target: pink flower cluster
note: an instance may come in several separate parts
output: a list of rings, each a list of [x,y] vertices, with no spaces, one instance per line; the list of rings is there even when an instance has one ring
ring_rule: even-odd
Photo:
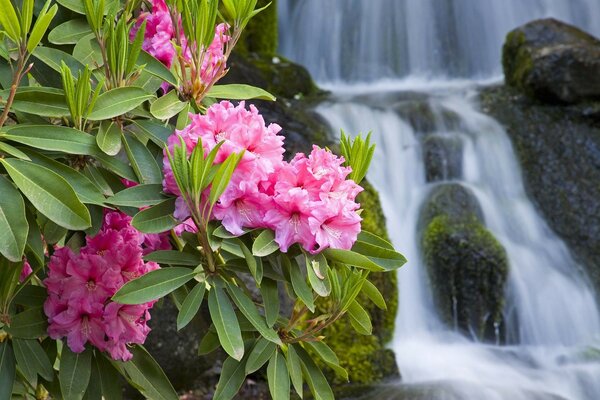
[[[141,14],[135,26],[130,35],[132,40],[143,21],[146,21],[146,27],[145,36],[142,48],[164,64],[170,69],[176,56],[176,51],[174,45],[174,40],[176,36],[176,31],[173,25],[169,9],[164,0],[152,0],[152,11]],[[223,48],[230,38],[226,33],[228,29],[227,25],[222,23],[217,26],[214,39],[210,46],[205,51],[200,76],[204,84],[211,82],[219,71],[219,67],[225,62],[225,58]],[[189,61],[191,57],[191,53],[189,48],[187,39],[183,34],[183,30],[180,25],[179,29],[183,55]]]
[[[113,359],[127,361],[133,356],[126,346],[134,343],[143,344],[150,329],[147,325],[150,315],[149,311],[155,302],[138,305],[123,305],[110,300],[117,290],[127,282],[159,267],[156,263],[142,261],[144,237],[131,226],[131,218],[119,212],[107,212],[101,230],[96,236],[87,239],[87,243],[77,254],[67,247],[59,248],[55,251],[48,265],[48,277],[43,281],[50,295],[43,306],[49,322],[48,333],[51,338],[56,339],[66,337],[69,348],[75,352],[82,352],[88,342],[100,350],[108,352]]]
[[[171,151],[183,139],[189,155],[198,144],[200,138],[206,155],[217,143],[223,141],[215,160],[216,164],[222,163],[230,154],[244,151],[244,155],[224,193],[220,198],[210,217],[221,221],[224,227],[233,235],[241,235],[244,228],[268,228],[273,230],[281,251],[286,252],[292,244],[299,243],[307,252],[316,253],[328,248],[351,249],[361,228],[361,219],[357,212],[360,206],[354,199],[363,189],[353,181],[346,178],[352,169],[342,166],[344,160],[327,150],[314,146],[309,156],[299,153],[289,162],[284,161],[283,136],[277,135],[282,128],[274,123],[266,126],[263,118],[253,105],[247,110],[243,101],[236,107],[228,101],[213,104],[204,115],[191,115],[191,124],[168,138],[168,147]],[[163,184],[165,191],[181,196],[165,151]],[[175,217],[182,220],[191,215],[183,199],[178,197]]]

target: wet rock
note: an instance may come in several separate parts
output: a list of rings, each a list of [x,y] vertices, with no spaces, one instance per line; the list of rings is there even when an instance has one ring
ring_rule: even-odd
[[[600,103],[589,103],[570,106],[546,105],[533,101],[516,90],[508,87],[491,87],[482,91],[480,98],[483,110],[499,121],[506,129],[512,141],[521,165],[527,192],[550,226],[568,245],[576,259],[585,266],[595,285],[596,291],[600,290],[600,124],[584,110],[599,107]]]
[[[587,99],[600,98],[600,41],[575,27],[554,19],[541,19],[526,24],[510,32],[504,45],[502,60],[507,84],[518,88],[528,95],[546,102],[555,102],[574,103]]]
[[[463,148],[462,142],[459,137],[448,135],[428,135],[423,142],[423,155],[425,167],[426,178],[428,182],[457,179],[462,176]]]
[[[413,99],[411,100],[401,101],[391,105],[391,108],[395,110],[398,115],[419,133],[445,132],[456,129],[460,124],[460,119],[453,111],[445,109],[438,105],[433,105],[429,100],[417,100]]]
[[[504,292],[508,271],[508,262],[504,248],[485,227],[482,222],[481,211],[473,193],[458,184],[445,184],[434,189],[427,200],[421,212],[419,224],[420,228],[421,246],[436,305],[442,320],[449,326],[461,331],[469,336],[494,342],[501,340],[502,312],[504,304]]]

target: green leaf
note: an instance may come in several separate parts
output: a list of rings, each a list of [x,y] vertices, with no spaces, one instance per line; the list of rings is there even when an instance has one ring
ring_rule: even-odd
[[[250,374],[255,372],[261,368],[271,357],[277,350],[277,346],[274,342],[269,341],[262,337],[261,337],[256,340],[255,344],[250,352],[246,363],[245,370],[245,374]]]
[[[144,258],[145,261],[152,261],[156,262],[160,264],[166,264],[186,266],[197,267],[201,262],[200,254],[197,253],[195,254],[173,250],[160,250],[148,254]]]
[[[178,396],[171,384],[159,365],[149,353],[141,346],[137,345],[129,348],[133,355],[133,359],[127,362],[111,361],[122,373],[133,386],[139,390],[146,398],[154,400],[178,400]]]
[[[136,129],[161,148],[165,147],[168,137],[173,133],[173,129],[167,127],[152,120],[134,120],[134,125]]]
[[[161,168],[159,167],[155,158],[146,146],[130,135],[122,135],[123,141],[128,158],[135,173],[139,179],[140,183],[153,184],[158,184],[162,182],[163,177]]]
[[[91,373],[91,361],[92,352],[89,347],[81,353],[73,353],[65,343],[62,348],[59,375],[60,386],[62,394],[65,400],[82,400],[88,385]]]
[[[109,120],[101,122],[96,139],[98,146],[102,151],[108,155],[114,156],[120,152],[121,148],[121,129],[119,125],[113,121]]]
[[[20,87],[16,94],[12,105],[11,110],[35,115],[43,117],[62,118],[70,115],[63,91],[59,89],[46,87]],[[4,98],[8,98],[8,90],[0,91],[0,97]]]
[[[361,334],[366,335],[372,335],[372,324],[370,318],[368,314],[360,304],[355,300],[353,300],[349,307],[347,312],[350,318],[351,324],[356,331]]]
[[[198,283],[190,292],[183,303],[180,311],[177,317],[177,330],[181,330],[187,325],[188,325],[200,309],[206,288],[206,285],[203,283]]]
[[[88,209],[81,203],[73,189],[63,177],[48,169],[29,162],[17,159],[4,159],[0,160],[15,183],[37,210],[59,225],[72,230],[83,230],[91,226],[91,219]]]
[[[314,256],[305,255],[305,263],[309,281],[313,289],[319,296],[324,297],[328,296],[331,291],[331,285],[328,276],[328,266],[326,258],[321,254]]]
[[[195,274],[190,268],[176,267],[169,267],[152,271],[140,277],[128,282],[123,286],[113,295],[112,299],[117,302],[124,304],[142,304],[165,296],[194,278]]]
[[[48,381],[52,381],[54,376],[54,370],[47,355],[37,339],[25,339],[13,338],[14,351],[17,362],[30,382],[34,382],[37,375],[39,375]]]
[[[234,358],[228,357],[223,364],[220,377],[216,389],[213,400],[229,400],[233,399],[241,387],[246,377],[245,370],[245,361],[238,362]]]
[[[12,398],[12,391],[16,375],[16,370],[15,359],[13,351],[9,341],[7,340],[0,342],[0,399],[4,400],[8,400]]]
[[[84,203],[103,205],[104,201],[104,197],[97,187],[84,175],[78,171],[66,165],[42,155],[32,150],[26,150],[29,158],[35,163],[51,170],[57,173],[67,181],[72,186],[80,200]]]
[[[97,150],[96,143],[94,137],[84,132],[75,129],[62,126],[52,125],[17,125],[1,136],[9,140],[36,148],[51,151],[57,151],[77,155],[94,155]]]
[[[13,146],[8,144],[1,141],[0,142],[0,152],[4,152],[6,154],[14,156],[14,157],[29,161],[30,161],[30,159],[25,153]]]
[[[252,253],[244,243],[242,240],[238,240],[238,244],[244,255],[248,268],[250,271],[258,286],[260,286],[262,280],[263,274],[262,262],[259,258],[255,258]]]
[[[244,84],[228,84],[226,85],[214,85],[207,94],[207,97],[222,99],[239,100],[259,99],[264,100],[274,101],[277,99],[272,94],[260,88]]]
[[[47,320],[41,308],[31,308],[13,316],[11,322],[10,327],[6,326],[3,328],[14,337],[25,339],[36,339],[45,335],[47,326]]]
[[[48,39],[51,43],[59,45],[68,44],[75,44],[82,38],[92,33],[87,21],[83,19],[74,19],[63,23],[54,28],[48,35]]]
[[[244,346],[241,334],[239,323],[231,303],[224,290],[222,282],[217,280],[209,292],[208,302],[211,319],[216,329],[221,345],[225,351],[236,360],[241,360],[244,354]]]
[[[101,67],[104,63],[100,46],[94,34],[92,33],[85,36],[80,39],[75,46],[72,53],[73,57],[84,65],[89,65],[93,69],[97,67]]]
[[[300,359],[303,375],[313,395],[315,400],[335,400],[333,393],[329,384],[322,372],[305,350],[302,347],[298,346],[295,348]]]
[[[388,271],[394,270],[399,268],[406,263],[405,257],[401,254],[392,249],[368,242],[357,240],[352,248],[353,252],[359,253],[365,256],[385,270]],[[384,246],[388,244],[386,241],[381,240],[384,244]],[[372,238],[368,239],[372,241]]]
[[[29,226],[26,217],[24,200],[19,192],[8,179],[0,175],[0,212],[0,253],[11,261],[16,262],[21,261],[27,239]]]
[[[8,35],[14,42],[18,42],[21,37],[21,27],[14,8],[10,0],[0,0],[0,10],[3,10],[0,13],[0,23]]]
[[[271,358],[268,365],[267,372],[269,390],[273,399],[281,400],[290,399],[290,379],[285,359],[283,355],[276,351]]]
[[[372,271],[385,271],[385,269],[377,264],[367,257],[361,254],[352,251],[346,250],[327,248],[323,253],[327,258],[327,259],[362,268]]]
[[[362,292],[366,294],[369,299],[379,308],[383,310],[387,310],[387,306],[383,296],[379,290],[373,283],[368,280],[365,280],[362,287]]]
[[[98,373],[98,378],[104,399],[109,400],[120,400],[122,397],[122,390],[118,372],[105,357],[100,354],[96,354],[93,360],[93,364],[97,367]]]
[[[293,386],[300,398],[303,398],[303,384],[302,369],[300,359],[295,349],[295,345],[291,344],[288,347],[286,360],[287,366],[291,381]]]
[[[27,44],[27,50],[30,54],[36,48],[45,34],[49,26],[52,21],[58,10],[58,6],[54,5],[45,13],[39,15],[33,28],[29,36]]]
[[[259,314],[258,310],[252,300],[238,287],[228,282],[227,285],[227,289],[236,305],[242,313],[264,338],[278,345],[282,345],[281,340],[276,332],[267,325],[263,317]]]
[[[85,15],[85,11],[84,2],[81,0],[57,0],[57,2],[66,8],[79,14]],[[103,14],[105,15],[117,4],[119,0],[105,0]]]
[[[97,100],[93,110],[88,116],[88,119],[93,121],[109,119],[122,115],[132,110],[146,101],[154,97],[155,96],[149,94],[139,87],[122,87],[110,90],[100,95]]]
[[[177,80],[168,68],[154,57],[144,51],[141,51],[138,60],[138,66],[144,66],[144,71],[145,71],[175,87],[179,86],[178,85]]]
[[[279,246],[275,240],[275,236],[273,231],[269,229],[264,229],[258,236],[254,241],[252,248],[252,252],[255,256],[260,257],[265,257],[279,250]]]
[[[132,220],[132,224],[135,228],[144,233],[160,233],[168,231],[172,229],[180,223],[173,217],[175,203],[175,199],[171,198],[163,202],[151,207],[137,213]]]
[[[134,207],[139,208],[158,204],[168,199],[162,193],[162,184],[143,184],[131,187],[121,191],[109,198],[106,202],[117,206],[130,207]]]
[[[292,260],[292,262],[287,261],[286,264],[290,266],[289,270],[293,289],[296,294],[301,301],[308,307],[311,312],[315,312],[315,306],[314,301],[313,294],[305,279],[299,266],[295,260]],[[287,260],[287,256],[283,256],[283,260]]]
[[[386,240],[374,234],[364,230],[359,233],[357,240],[368,243],[386,249],[394,251],[395,250],[392,244]]]
[[[337,375],[344,379],[348,382],[348,374],[346,370],[340,366],[339,360],[337,356],[329,346],[322,342],[307,342],[305,343],[308,347],[312,348],[315,353],[319,355],[323,361],[335,371]]]
[[[70,69],[73,75],[77,75],[78,71],[83,69],[84,65],[71,55],[61,50],[50,47],[38,47],[34,50],[33,55],[45,64],[55,71],[60,72],[61,70],[61,62],[64,62]]]
[[[214,178],[212,182],[212,186],[210,190],[209,199],[210,204],[214,205],[225,190],[228,185],[232,175],[239,162],[243,156],[243,152],[238,153],[232,153],[227,158],[218,168]]]
[[[268,327],[273,327],[279,317],[280,305],[277,282],[268,278],[264,278],[261,284],[260,290],[263,300],[265,311],[265,316]]]
[[[127,164],[116,157],[109,156],[104,153],[98,149],[93,155],[94,158],[102,164],[105,168],[114,173],[120,177],[125,178],[131,181],[135,181],[138,179],[135,174],[132,168]]]
[[[150,109],[151,114],[156,118],[162,120],[167,120],[178,114],[182,109],[186,107],[187,103],[180,100],[178,94],[177,90],[171,90],[169,93],[159,98],[151,104]]]
[[[42,308],[44,304],[48,297],[48,294],[46,288],[41,286],[26,285],[19,289],[21,290],[15,296],[13,303],[16,304],[28,307],[37,308]]]
[[[198,346],[198,354],[200,356],[209,354],[214,351],[218,349],[220,345],[219,339],[217,333],[209,330],[204,336],[201,340]]]

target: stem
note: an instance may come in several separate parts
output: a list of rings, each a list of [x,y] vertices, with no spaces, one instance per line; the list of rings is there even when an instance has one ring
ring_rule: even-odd
[[[17,69],[14,75],[8,99],[7,100],[2,114],[0,117],[0,128],[4,125],[8,117],[10,109],[14,101],[19,84],[23,76],[24,67],[27,60],[27,55],[21,46],[18,60]]]

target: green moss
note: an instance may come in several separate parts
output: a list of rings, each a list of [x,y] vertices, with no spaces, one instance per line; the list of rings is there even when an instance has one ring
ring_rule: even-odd
[[[373,325],[373,336],[363,336],[356,333],[352,327],[348,318],[343,318],[324,331],[326,342],[336,353],[340,359],[340,364],[348,370],[350,382],[364,384],[368,384],[380,381],[384,378],[398,374],[393,352],[385,348],[385,344],[391,340],[394,330],[394,323],[398,304],[397,277],[395,272],[389,273],[372,273],[369,278],[381,291],[387,303],[387,310],[380,310],[366,298],[360,298],[360,302],[370,314]],[[361,205],[363,218],[362,225],[363,229],[384,238],[388,238],[385,223],[385,218],[382,211],[377,191],[368,182],[364,181],[360,184],[366,189],[359,196],[357,200]],[[334,383],[345,383],[331,373],[329,377]],[[327,303],[319,304],[321,310],[327,310]]]
[[[272,56],[276,53],[278,45],[278,31],[277,8],[277,0],[258,0],[257,4],[257,8],[261,8],[266,6],[271,3],[268,7],[255,16],[248,24],[238,44],[238,50],[245,52],[250,52],[259,53]]]

